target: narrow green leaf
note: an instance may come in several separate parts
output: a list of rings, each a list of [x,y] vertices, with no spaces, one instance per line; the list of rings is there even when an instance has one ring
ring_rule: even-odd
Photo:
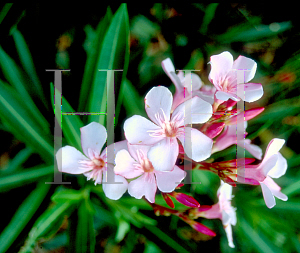
[[[6,122],[9,126],[10,131],[18,138],[22,141],[29,144],[32,148],[44,158],[49,159],[53,158],[53,147],[50,143],[49,136],[46,130],[38,126],[33,122],[31,117],[28,115],[28,111],[24,108],[24,104],[20,100],[18,95],[13,88],[5,84],[0,80],[0,118]]]
[[[145,228],[147,229],[157,237],[169,246],[172,247],[175,252],[183,253],[187,253],[190,251],[188,251],[184,248],[177,242],[165,233],[158,228],[154,226],[146,226]]]
[[[99,113],[106,112],[107,90],[110,95],[110,90],[114,90],[115,94],[119,94],[120,85],[126,76],[129,60],[129,21],[126,4],[123,2],[115,14],[104,38],[100,54],[97,63],[96,70],[124,70],[121,72],[115,72],[114,77],[114,83],[107,80],[107,75],[106,71],[97,71],[94,77],[89,99],[89,112],[94,113]],[[94,121],[104,125],[105,119],[102,115],[90,115],[89,122]],[[106,90],[106,84],[109,84],[108,88]],[[114,87],[109,87],[114,85]]]
[[[44,95],[40,81],[36,72],[30,51],[24,38],[20,31],[16,28],[12,30],[12,36],[14,40],[22,66],[30,78],[31,82],[33,86],[29,88],[31,92],[34,92],[41,101],[46,101],[46,99]]]
[[[80,253],[91,252],[95,252],[95,236],[93,222],[93,213],[90,212],[89,208],[90,204],[88,203],[89,199],[85,200],[87,201],[82,202],[78,210],[78,221],[76,233],[76,242],[75,240],[76,248],[76,252]]]
[[[18,170],[21,166],[29,157],[33,152],[32,148],[30,147],[26,147],[17,154],[14,158],[9,161],[8,165],[4,170],[3,172],[8,173],[12,173]]]
[[[2,176],[0,179],[0,192],[2,192],[12,188],[16,188],[24,185],[38,180],[42,180],[42,177],[47,176],[53,174],[53,165],[51,165],[51,166],[39,168],[26,169],[26,170],[13,174]],[[46,182],[46,180],[42,182]]]
[[[78,115],[62,115],[62,130],[65,137],[68,143],[72,146],[73,146],[79,150],[81,150],[81,149],[80,128],[83,127],[83,123]],[[55,89],[55,92],[57,92],[59,97],[62,97],[62,112],[74,112],[73,108],[70,105],[67,101],[61,94],[59,90]],[[53,97],[54,99],[54,87],[52,83],[51,84],[51,98],[53,107],[54,109]],[[61,117],[60,116],[60,115],[56,115],[56,117]],[[58,122],[60,122],[60,119],[58,118]]]
[[[117,221],[119,222],[117,232],[115,237],[115,241],[118,243],[122,241],[126,235],[130,230],[130,223],[129,223],[123,219],[121,218]]]
[[[109,6],[105,15],[103,19],[99,23],[95,31],[91,27],[85,26],[85,30],[87,37],[85,42],[85,46],[87,57],[83,78],[81,87],[80,92],[80,96],[78,110],[80,112],[84,112],[87,108],[87,98],[88,98],[93,80],[98,72],[97,65],[97,61],[99,56],[101,52],[102,44],[106,32],[111,22],[113,15]]]
[[[14,4],[12,3],[6,3],[2,9],[0,13],[0,24],[1,24],[3,20],[12,6]]]
[[[51,237],[57,231],[61,225],[65,216],[69,216],[74,209],[75,208],[74,201],[67,201],[62,203],[58,203],[51,208],[46,210],[38,219],[34,225],[29,233],[29,236],[25,243],[25,245],[21,248],[20,253],[27,253],[31,252],[34,246],[38,239],[47,237]]]
[[[64,202],[68,200],[71,201],[79,201],[83,199],[83,196],[82,191],[78,191],[71,189],[65,189],[60,191],[59,191],[53,194],[51,198],[52,201],[57,202]]]
[[[132,116],[136,114],[142,116],[147,117],[147,115],[145,111],[144,98],[140,96],[138,92],[128,79],[125,79],[122,83],[121,89],[120,93],[119,98],[123,103],[126,110],[127,116],[128,117]],[[118,105],[119,101],[117,104]]]
[[[49,123],[46,120],[40,111],[37,107],[29,94],[31,82],[29,82],[23,77],[21,69],[17,65],[9,55],[5,52],[0,45],[0,66],[6,79],[15,89],[19,94],[19,98],[22,97],[22,101],[25,102],[21,105],[25,108],[27,108],[27,112],[34,121],[43,129],[46,134],[50,133]]]
[[[13,217],[8,225],[0,235],[0,253],[7,252],[7,248],[8,249],[30,220],[38,208],[45,197],[47,193],[50,188],[50,184],[45,184],[44,182],[40,182],[35,190],[31,192],[27,198],[23,202],[15,213]]]

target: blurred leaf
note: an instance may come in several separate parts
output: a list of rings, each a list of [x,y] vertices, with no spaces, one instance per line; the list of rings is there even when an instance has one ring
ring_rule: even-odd
[[[28,196],[23,202],[15,213],[10,222],[3,231],[0,236],[0,252],[7,252],[7,250],[15,240],[30,220],[38,208],[41,204],[50,188],[50,185],[43,182],[40,182],[34,191],[31,192]]]
[[[1,23],[7,14],[11,7],[12,7],[13,3],[6,3],[0,12],[0,25]]]
[[[23,171],[8,175],[5,175],[0,178],[0,192],[2,192],[12,188],[16,188],[35,181],[40,180],[41,180],[42,177],[54,174],[53,164],[51,166],[39,168],[34,168],[23,170]]]
[[[27,110],[24,107],[24,103],[20,99],[18,95],[13,88],[5,84],[0,80],[0,118],[8,125],[11,132],[20,140],[28,144],[38,153],[44,158],[52,160],[54,152],[47,135],[47,131],[40,127],[36,125],[36,124],[29,115]]]
[[[145,112],[144,98],[140,96],[138,92],[132,84],[128,79],[125,79],[122,83],[118,102],[116,108],[119,108],[119,104],[123,103],[126,110],[126,114],[128,118],[134,115],[138,115],[142,116],[147,117],[146,110]]]
[[[81,112],[85,111],[87,107],[87,99],[90,92],[92,82],[95,77],[98,73],[97,64],[98,59],[101,52],[102,44],[104,37],[111,22],[112,18],[112,12],[109,6],[105,15],[103,19],[99,23],[95,31],[91,27],[87,26],[85,28],[87,38],[85,42],[85,46],[87,57],[83,78],[81,87],[80,92],[78,111]]]
[[[114,87],[110,87],[113,83],[108,80],[106,71],[97,71],[94,76],[93,82],[90,93],[89,102],[89,112],[106,112],[107,92],[110,94],[109,90],[111,89],[115,90],[115,94],[119,94],[120,85],[126,76],[129,60],[129,21],[126,4],[123,2],[115,14],[103,40],[103,41],[96,67],[97,70],[124,70],[121,72],[115,72],[114,77]],[[94,121],[104,125],[104,119],[103,115],[89,115],[89,122]],[[106,83],[111,85],[106,88]]]
[[[216,9],[219,4],[220,3],[212,3],[208,5],[205,10],[205,13],[202,24],[200,29],[200,33],[205,34],[207,33],[208,27],[213,18],[214,18]]]
[[[143,253],[160,253],[162,252],[160,248],[154,243],[150,241],[147,241],[145,244],[145,249]]]
[[[85,200],[87,201],[83,201],[79,207],[78,212],[78,222],[76,232],[76,242],[75,240],[76,248],[76,252],[80,253],[91,252],[91,253],[95,251],[95,236],[93,224],[93,214],[90,210],[89,205],[89,199]]]
[[[38,219],[34,225],[29,233],[29,236],[25,243],[25,245],[21,248],[20,253],[27,253],[31,252],[38,239],[43,238],[48,238],[54,235],[57,231],[61,225],[65,217],[65,216],[69,216],[75,207],[76,202],[72,201],[67,201],[63,203],[58,203],[53,206],[45,211]]]
[[[80,128],[83,127],[83,123],[78,115],[57,115],[56,113],[56,117],[62,117],[62,125],[61,127],[64,135],[68,143],[72,146],[73,146],[79,150],[81,150],[81,149]],[[55,89],[55,92],[57,92],[58,97],[62,97],[62,112],[74,112],[73,108],[70,105],[67,100],[63,97],[58,89]],[[51,96],[53,108],[54,108],[54,100],[53,102],[54,94],[54,87],[52,82],[50,86],[51,90]],[[60,122],[60,118],[58,118],[58,122]]]
[[[166,244],[172,248],[176,252],[183,253],[187,253],[190,251],[188,251],[184,248],[177,242],[168,235],[162,231],[158,228],[154,226],[146,226],[146,230],[147,229],[153,234]]]
[[[30,96],[29,93],[31,82],[28,82],[24,77],[23,79],[22,73],[20,69],[9,55],[5,52],[0,45],[0,66],[6,79],[15,89],[19,94],[19,99],[21,95],[23,101],[26,101],[22,105],[27,112],[31,119],[35,121],[38,125],[46,134],[50,133],[50,129],[48,123]]]
[[[5,168],[4,168],[3,172],[8,173],[12,173],[18,170],[21,166],[29,157],[32,153],[33,151],[31,147],[27,147],[18,152],[14,158],[10,160],[7,167]]]
[[[292,23],[289,21],[285,21],[287,22],[274,23],[267,25],[257,24],[253,29],[252,24],[244,23],[234,27],[229,30],[225,33],[216,37],[216,41],[217,40],[221,43],[244,42],[255,41],[267,38],[276,35],[289,29],[292,27]],[[252,23],[258,23],[258,18],[257,20]]]
[[[248,237],[248,238],[259,253],[260,252],[264,253],[267,252],[271,253],[274,252],[281,252],[281,251],[276,249],[272,244],[262,233],[258,234],[249,224],[243,217],[239,216],[239,225],[240,227],[243,231],[244,235]]]
[[[30,78],[32,86],[33,87],[29,87],[31,92],[32,92],[37,95],[37,96],[40,100],[44,102],[47,101],[44,95],[40,81],[36,72],[35,68],[30,51],[24,38],[20,31],[17,28],[13,29],[12,34],[20,60],[24,69]],[[47,104],[44,105],[47,106]]]
[[[218,176],[215,174],[209,171],[198,170],[194,170],[192,176],[193,174],[193,182],[201,182],[201,184],[193,184],[192,186],[198,194],[205,194],[209,195],[211,199],[215,199],[216,197],[216,192],[220,184],[220,180]]]

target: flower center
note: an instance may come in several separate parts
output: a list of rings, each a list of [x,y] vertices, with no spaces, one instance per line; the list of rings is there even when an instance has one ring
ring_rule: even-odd
[[[152,163],[147,159],[143,159],[142,163],[141,164],[142,168],[144,171],[145,172],[152,172],[154,169]]]
[[[164,132],[166,137],[176,137],[177,135],[178,128],[175,124],[174,122],[165,122],[164,125]]]
[[[94,169],[102,169],[105,165],[105,161],[104,163],[103,159],[100,158],[96,159],[96,158],[91,161],[94,163]]]

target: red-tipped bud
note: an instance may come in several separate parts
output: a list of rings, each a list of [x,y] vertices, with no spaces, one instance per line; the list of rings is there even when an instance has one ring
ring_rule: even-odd
[[[183,183],[179,183],[181,184],[177,184],[179,185],[175,188],[178,189],[179,189],[185,185]]]
[[[264,107],[259,107],[261,108],[256,108],[248,110],[243,113],[239,113],[238,115],[232,117],[225,122],[226,125],[232,125],[240,123],[244,121],[247,121],[253,118],[259,114],[263,111],[264,111]]]
[[[184,154],[185,153],[184,150],[183,146],[180,144],[179,145],[179,152],[180,154]]]
[[[221,122],[220,123],[216,123],[209,126],[206,131],[205,133],[206,135],[207,136],[212,139],[213,138],[220,134],[223,129],[225,125],[225,123]]]
[[[228,168],[235,168],[239,167],[243,165],[247,165],[253,163],[255,160],[255,158],[238,158],[240,159],[235,159],[227,161],[218,162],[211,164],[215,167]]]
[[[173,202],[169,196],[165,193],[162,193],[162,195],[168,206],[171,206],[169,207],[174,208],[175,206]]]
[[[190,219],[186,216],[184,215],[180,215],[178,216],[192,227],[192,228],[201,233],[204,234],[211,236],[216,236],[216,233],[207,227],[200,223]]]
[[[197,200],[196,201],[193,197],[183,193],[179,193],[173,192],[169,194],[169,195],[173,197],[179,202],[186,206],[191,207],[200,207],[200,205]]]

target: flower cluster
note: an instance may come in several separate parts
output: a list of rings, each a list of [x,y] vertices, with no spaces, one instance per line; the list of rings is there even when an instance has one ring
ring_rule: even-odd
[[[280,187],[271,179],[280,177],[285,174],[287,167],[287,161],[279,152],[285,141],[275,138],[269,143],[263,159],[260,164],[252,165],[254,158],[243,158],[220,162],[209,163],[207,159],[214,153],[223,150],[232,145],[236,144],[246,149],[258,160],[262,160],[262,150],[248,139],[237,139],[237,124],[241,125],[246,136],[245,130],[248,121],[262,112],[265,108],[256,108],[242,112],[234,106],[240,101],[252,102],[258,100],[263,94],[262,84],[250,83],[254,76],[258,65],[251,59],[240,56],[234,62],[232,56],[228,51],[217,55],[213,55],[210,60],[211,69],[209,79],[213,86],[203,84],[198,75],[191,73],[185,74],[181,71],[176,75],[174,66],[169,58],[162,62],[163,69],[176,87],[174,97],[167,87],[160,86],[154,87],[145,95],[145,109],[149,119],[135,115],[125,121],[124,130],[126,140],[115,143],[101,151],[107,137],[106,129],[98,123],[93,122],[81,128],[81,141],[83,154],[72,146],[66,146],[60,149],[56,155],[59,171],[74,174],[84,174],[88,179],[93,179],[96,184],[102,184],[104,193],[108,198],[117,200],[127,191],[133,197],[140,199],[144,197],[153,208],[156,215],[176,215],[198,231],[211,236],[216,235],[213,231],[195,220],[200,217],[211,219],[221,219],[228,238],[230,248],[234,247],[231,226],[237,223],[235,208],[231,207],[232,187],[237,183],[260,185],[266,205],[271,209],[275,204],[274,196],[282,200],[287,200],[287,196],[282,193]],[[220,201],[213,206],[201,205],[192,197],[186,194],[178,192],[187,173],[179,163],[178,159],[190,161],[192,169],[208,170],[218,175],[222,181],[217,194]],[[181,212],[155,204],[156,189],[161,192],[168,205],[174,209],[172,197],[189,208]],[[107,181],[107,174],[114,175],[113,184]],[[108,156],[108,150],[114,150],[114,156]],[[239,80],[242,75],[243,81]]]

